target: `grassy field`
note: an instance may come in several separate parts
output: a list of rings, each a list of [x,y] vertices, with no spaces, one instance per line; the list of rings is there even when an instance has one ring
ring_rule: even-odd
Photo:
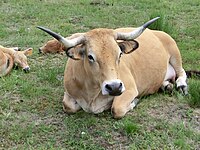
[[[200,19],[199,11],[200,5],[199,0],[164,1],[156,0],[152,1],[146,0],[142,0],[138,1],[134,0],[108,0],[104,1],[96,0],[5,0],[0,0],[0,44],[9,47],[17,46],[23,48],[32,47],[34,50],[33,55],[29,57],[30,73],[26,74],[20,70],[13,70],[10,75],[4,78],[0,78],[0,149],[57,149],[85,149],[89,150],[118,149],[192,149],[200,149],[200,80],[195,78],[188,80],[190,96],[184,97],[175,90],[172,95],[163,93],[159,93],[142,98],[141,103],[132,111],[127,114],[123,119],[117,120],[113,119],[109,111],[96,115],[91,114],[81,111],[73,115],[66,114],[62,111],[63,85],[63,74],[65,65],[67,59],[65,55],[38,55],[38,48],[51,38],[50,36],[41,31],[36,28],[37,25],[47,27],[65,36],[78,32],[84,32],[94,28],[103,27],[109,28],[128,27],[135,27],[140,25],[151,18],[157,16],[161,16],[159,22],[152,27],[166,31],[176,40],[181,52],[183,60],[183,65],[186,70],[200,70],[200,29],[199,31]]]

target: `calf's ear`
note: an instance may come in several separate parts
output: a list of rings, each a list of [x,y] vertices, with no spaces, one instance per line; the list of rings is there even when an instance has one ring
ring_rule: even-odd
[[[85,52],[85,45],[81,44],[82,45],[78,45],[69,49],[65,50],[67,56],[72,59],[76,60],[80,60],[84,58]]]
[[[32,55],[32,53],[33,49],[31,48],[29,48],[23,51],[24,55],[28,56]]]
[[[134,51],[139,47],[139,43],[137,41],[133,40],[129,41],[126,41],[118,42],[118,44],[120,48],[123,53],[128,54]]]

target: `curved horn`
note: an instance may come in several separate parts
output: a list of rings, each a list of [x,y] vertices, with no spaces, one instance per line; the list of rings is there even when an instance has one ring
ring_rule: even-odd
[[[135,29],[134,31],[127,33],[118,32],[117,35],[117,39],[120,40],[131,40],[136,38],[140,36],[147,27],[160,18],[161,17],[157,17],[155,18],[154,18],[147,22],[141,26]]]
[[[39,26],[36,27],[46,32],[55,38],[62,43],[63,43],[63,44],[67,49],[75,46],[83,42],[84,42],[85,39],[83,35],[73,39],[69,40],[66,39],[62,36],[54,32],[49,29]]]

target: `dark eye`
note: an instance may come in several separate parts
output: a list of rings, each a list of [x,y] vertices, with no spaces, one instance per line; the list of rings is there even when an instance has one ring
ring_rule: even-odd
[[[92,55],[88,55],[88,58],[90,62],[94,62],[95,61]]]

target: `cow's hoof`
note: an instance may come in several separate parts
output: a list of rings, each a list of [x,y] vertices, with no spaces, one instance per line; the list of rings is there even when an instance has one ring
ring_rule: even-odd
[[[171,83],[168,84],[168,85],[164,87],[164,91],[169,94],[171,95],[173,93],[173,89],[174,85]]]
[[[176,88],[178,88],[178,92],[179,90],[181,94],[186,96],[187,94],[188,96],[188,90],[187,86],[183,85]]]
[[[63,102],[63,111],[68,114],[72,114],[76,112],[73,110],[64,103],[66,102]]]
[[[63,105],[63,111],[68,114],[74,114],[76,112],[72,110]]]
[[[173,90],[173,85],[174,84],[170,83],[165,87],[165,90],[169,92],[170,94]]]
[[[114,119],[120,119],[124,117],[125,116],[125,112],[119,109],[111,108],[111,113]]]

